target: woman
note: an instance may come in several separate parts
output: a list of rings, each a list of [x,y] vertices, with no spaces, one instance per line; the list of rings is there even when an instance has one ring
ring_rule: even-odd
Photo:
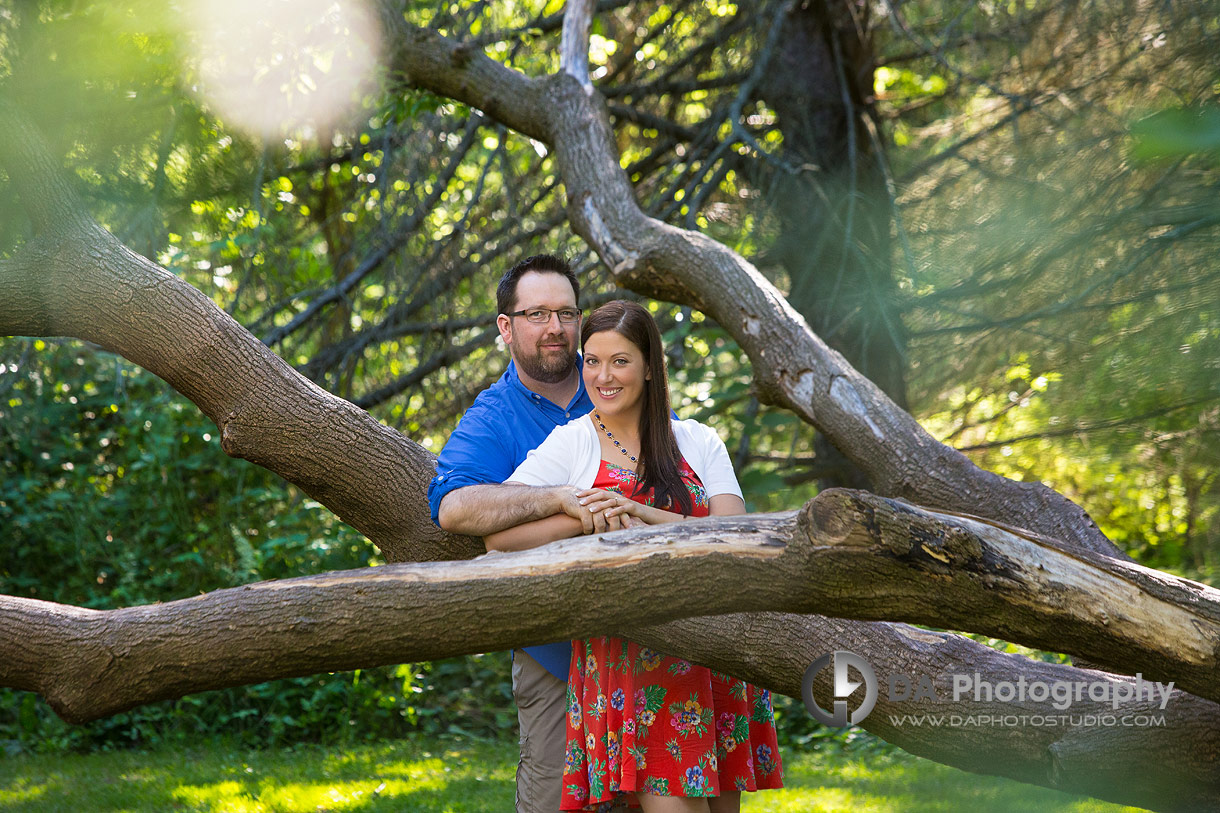
[[[595,810],[624,793],[633,793],[645,812],[690,811],[737,813],[741,791],[781,787],[782,776],[769,693],[737,680],[615,637],[603,637],[574,642],[568,687],[567,750],[562,809]],[[556,429],[516,470],[508,481],[540,486],[566,484],[583,487],[581,503],[598,507],[617,501],[606,513],[649,524],[706,516],[744,513],[744,502],[723,443],[713,430],[694,421],[672,421],[660,333],[648,310],[634,303],[616,300],[594,311],[582,328],[582,374],[595,411]],[[580,534],[580,522],[564,514],[511,528],[487,539],[489,547],[524,547]]]

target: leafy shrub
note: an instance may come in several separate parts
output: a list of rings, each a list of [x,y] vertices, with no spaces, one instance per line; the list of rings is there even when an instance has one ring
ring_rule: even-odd
[[[271,472],[223,454],[215,426],[192,405],[151,374],[86,345],[7,340],[0,343],[0,576],[0,593],[103,609],[173,600],[237,584],[380,564],[376,549],[365,538]],[[300,742],[341,743],[400,736],[411,731],[493,737],[514,725],[508,653],[298,678],[205,693],[143,707],[83,726],[68,726],[33,694],[0,689],[0,738],[13,750],[93,750],[223,737],[251,746],[274,746]]]

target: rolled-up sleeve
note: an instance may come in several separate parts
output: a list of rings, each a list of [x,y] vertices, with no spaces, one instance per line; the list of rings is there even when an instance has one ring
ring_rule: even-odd
[[[437,472],[427,488],[432,521],[438,525],[439,510],[442,499],[452,491],[464,486],[503,482],[512,471],[513,456],[510,450],[502,448],[501,433],[491,426],[483,412],[472,414],[468,412],[448,440],[437,461]]]

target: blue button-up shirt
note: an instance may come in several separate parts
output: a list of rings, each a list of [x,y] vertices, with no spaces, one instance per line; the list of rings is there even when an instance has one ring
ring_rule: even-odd
[[[516,468],[555,428],[591,411],[593,407],[581,379],[576,395],[565,408],[526,388],[520,379],[512,361],[498,381],[481,393],[462,417],[439,456],[436,475],[429,485],[428,494],[433,522],[437,522],[441,500],[451,491],[469,485],[504,482]],[[564,642],[524,649],[547,670],[566,682],[570,657],[570,643]]]

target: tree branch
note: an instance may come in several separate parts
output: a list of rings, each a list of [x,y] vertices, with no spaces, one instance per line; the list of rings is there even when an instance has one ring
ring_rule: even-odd
[[[819,613],[863,620],[895,619],[997,636],[1026,645],[1084,656],[1111,669],[1141,673],[1151,680],[1171,681],[1201,697],[1220,701],[1217,652],[1220,641],[1220,590],[1096,554],[1065,551],[1059,543],[973,518],[940,514],[863,492],[831,489],[815,497],[802,511],[724,518],[572,540],[520,553],[483,556],[468,562],[395,566],[264,583],[150,607],[87,614],[31,600],[10,599],[10,630],[17,630],[26,616],[60,613],[64,629],[85,618],[115,640],[108,647],[127,652],[152,640],[155,654],[125,656],[99,684],[76,680],[75,671],[60,677],[47,692],[56,706],[77,719],[114,713],[133,704],[203,689],[312,672],[436,658],[500,647],[582,637],[606,628],[625,629],[662,618],[722,613],[735,609]],[[160,678],[131,679],[122,672],[166,662],[162,647],[178,647],[156,631],[159,627],[220,629],[225,639],[196,650],[199,661],[180,678],[194,682],[162,684],[174,694],[132,697],[122,687]],[[47,660],[58,650],[67,665],[83,661],[66,643],[43,637]],[[288,660],[277,664],[270,655],[247,667],[236,661],[258,643]],[[626,610],[618,596],[649,583],[649,600]],[[534,609],[527,620],[505,609],[501,619],[489,605],[514,609],[527,603]],[[10,684],[24,679],[20,667],[0,667],[0,679]],[[302,637],[300,618],[313,617],[317,626]],[[297,616],[274,623],[276,605]],[[576,609],[564,607],[576,591],[585,597]],[[731,589],[736,583],[756,586],[747,596]],[[684,586],[697,577],[707,589],[693,592]],[[356,645],[331,646],[348,637],[363,639]],[[412,619],[405,629],[385,614]],[[309,658],[305,673],[296,671],[301,657]]]
[[[0,132],[24,134],[21,139],[6,142],[1,157],[9,168],[40,167],[50,175],[42,186],[50,191],[33,210],[50,226],[0,265],[0,335],[69,336],[91,341],[155,373],[198,406],[217,425],[225,453],[259,464],[291,481],[371,539],[391,560],[468,558],[485,549],[478,540],[445,533],[432,524],[424,493],[435,468],[435,456],[347,401],[329,393],[308,381],[193,286],[130,250],[87,215],[48,167],[53,163],[30,126],[12,107],[0,107]]]
[[[1074,720],[1046,722],[1046,703],[1019,702],[991,703],[967,695],[953,701],[952,674],[971,675],[994,685],[1003,682],[1108,682],[1121,679],[1098,672],[1001,653],[961,636],[897,624],[855,622],[821,617],[763,613],[718,616],[715,631],[708,628],[709,619],[688,619],[631,631],[633,641],[706,665],[790,696],[799,696],[804,669],[817,658],[833,650],[848,649],[873,665],[881,688],[898,675],[909,679],[927,675],[936,687],[937,700],[893,702],[883,688],[874,710],[860,726],[909,752],[968,771],[993,775],[1155,810],[1190,812],[1213,809],[1220,794],[1220,778],[1214,768],[1220,758],[1220,705],[1176,691],[1163,713],[1155,703],[1123,706],[1132,718],[1157,719],[1164,725],[1100,727],[1096,721],[1115,713],[1110,704],[1085,700],[1070,707]],[[829,669],[813,693],[823,708],[831,708]]]
[[[94,611],[11,597],[0,598],[0,651],[16,653],[0,662],[0,685],[40,691],[67,720],[84,721],[186,693],[288,676],[421,660],[584,636],[609,630],[799,697],[799,677],[819,652],[791,663],[786,644],[816,621],[836,630],[830,649],[849,647],[881,666],[882,677],[905,668],[934,680],[937,697],[911,702],[886,696],[871,724],[917,753],[929,745],[923,731],[903,729],[889,714],[1051,715],[1050,702],[1012,703],[966,697],[953,704],[953,674],[972,674],[981,656],[977,648],[960,661],[905,663],[872,651],[877,639],[904,640],[895,650],[932,642],[950,649],[950,636],[894,625],[845,625],[823,619],[738,615],[730,622],[711,618],[649,630],[657,620],[747,610],[832,613],[860,618],[899,618],[993,634],[1038,646],[1059,645],[1124,669],[1139,670],[1144,681],[1176,679],[1179,686],[1218,698],[1216,651],[1220,635],[1220,591],[1097,555],[1067,553],[1053,543],[972,519],[940,515],[861,492],[830,490],[798,512],[718,518],[569,540],[518,553],[485,555],[469,562],[399,565],[249,585],[174,602],[108,611]],[[1117,788],[1097,789],[1069,752],[1069,781],[1045,771],[1045,751],[1017,754],[1004,738],[987,737],[990,761],[1007,754],[1003,771],[957,737],[944,737],[936,758],[965,767],[1140,804],[1161,781],[1159,760],[1147,760]],[[1199,720],[1220,720],[1216,705],[1178,691],[1163,702],[1130,697],[1121,709],[1092,704],[1093,713],[1181,715],[1178,736],[1201,737],[1216,753],[1220,729],[1199,730]],[[1010,658],[987,679],[1127,683],[1132,679]],[[1049,734],[1033,726],[1025,733],[1046,749],[1079,747],[1081,732],[1066,726]],[[1134,758],[1110,752],[1124,736],[1090,743],[1089,762]],[[769,639],[723,649],[721,636],[764,635]],[[648,595],[647,601],[622,602],[625,594]],[[777,626],[793,631],[770,640]],[[1199,771],[1197,758],[1182,770]],[[872,644],[854,640],[866,631]],[[1216,786],[1214,771],[1202,785]]]
[[[593,0],[569,0],[565,7],[561,43],[561,71],[575,79],[587,93],[592,94],[593,88],[588,69],[589,29],[593,13]]]

